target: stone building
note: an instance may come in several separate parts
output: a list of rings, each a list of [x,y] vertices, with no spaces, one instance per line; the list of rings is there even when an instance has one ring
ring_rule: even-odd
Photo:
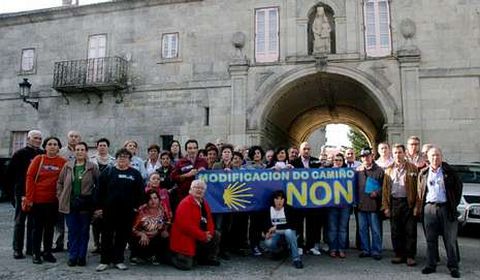
[[[220,138],[235,144],[255,144],[274,145],[301,142],[319,128],[330,123],[344,123],[359,128],[374,143],[379,141],[404,142],[409,135],[419,135],[423,141],[441,144],[449,160],[477,160],[480,152],[480,89],[480,5],[479,1],[395,0],[138,0],[110,2],[83,6],[73,5],[34,11],[0,15],[0,154],[6,156],[23,143],[26,131],[37,127],[47,134],[64,136],[69,129],[77,129],[91,145],[97,138],[107,136],[117,148],[126,139],[137,139],[143,150],[150,143],[166,144],[173,138],[183,141],[193,136],[203,143]],[[25,77],[32,86],[26,101],[38,101],[38,111],[19,96],[19,84]]]

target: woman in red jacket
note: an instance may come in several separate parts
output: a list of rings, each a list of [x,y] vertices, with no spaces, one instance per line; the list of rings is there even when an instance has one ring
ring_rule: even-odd
[[[219,248],[220,234],[214,230],[214,224],[209,205],[204,199],[206,184],[200,180],[194,180],[191,184],[189,195],[180,202],[176,211],[172,228],[170,242],[170,248],[173,253],[172,261],[175,267],[182,270],[190,270],[193,265],[193,258],[197,257],[198,264],[216,266],[221,265],[217,259]]]
[[[55,224],[58,211],[58,201],[56,195],[56,187],[58,178],[61,170],[66,162],[66,160],[58,155],[59,149],[62,147],[59,139],[55,137],[49,137],[44,140],[42,147],[46,150],[46,154],[36,156],[32,161],[28,169],[26,179],[26,187],[25,208],[31,208],[34,226],[32,234],[33,252],[33,263],[38,264],[42,263],[42,259],[40,255],[40,249],[43,236],[43,260],[49,262],[57,262],[51,251]]]

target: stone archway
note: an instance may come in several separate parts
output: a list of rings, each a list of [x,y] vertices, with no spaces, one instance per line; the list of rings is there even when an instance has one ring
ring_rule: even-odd
[[[399,111],[397,105],[388,91],[378,86],[374,78],[358,70],[336,65],[329,65],[320,69],[314,66],[293,69],[284,74],[272,79],[261,87],[259,97],[256,101],[249,122],[252,123],[252,118],[258,117],[257,127],[261,138],[260,142],[264,145],[271,146],[291,144],[297,144],[305,140],[315,130],[330,123],[343,123],[359,129],[365,134],[372,144],[382,141],[387,138],[385,127],[394,123],[398,127],[401,122]]]

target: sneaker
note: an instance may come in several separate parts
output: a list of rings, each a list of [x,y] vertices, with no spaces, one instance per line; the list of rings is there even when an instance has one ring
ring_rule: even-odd
[[[120,270],[126,270],[129,268],[123,263],[117,263],[116,265],[115,263],[115,268],[119,269]]]
[[[52,254],[44,254],[43,256],[43,260],[47,262],[54,263],[56,263],[57,260],[56,259]]]
[[[303,254],[303,248],[298,248],[298,253],[301,257]]]
[[[140,263],[140,261],[138,257],[130,257],[129,262],[131,263],[129,264],[134,266]]]
[[[262,254],[262,253],[259,247],[257,246],[255,246],[252,250],[253,255],[256,256],[261,256]]]
[[[103,263],[99,264],[96,268],[97,273],[98,272],[105,271],[107,269],[108,269],[109,266],[106,264],[101,264]]]
[[[320,256],[321,254],[321,252],[315,247],[314,247],[308,250],[309,255],[310,254],[316,256]]]
[[[346,254],[343,252],[339,252],[338,254],[339,258],[343,258],[341,259],[346,258]]]
[[[293,262],[293,266],[297,269],[302,269],[304,267],[302,261],[300,260],[296,260]]]
[[[68,266],[71,267],[76,266],[77,264],[77,260],[73,259],[69,259],[67,263]]]

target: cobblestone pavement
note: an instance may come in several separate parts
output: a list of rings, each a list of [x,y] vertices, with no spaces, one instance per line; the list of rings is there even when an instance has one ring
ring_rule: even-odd
[[[420,271],[425,260],[425,242],[421,228],[419,226],[418,258],[419,266],[411,268],[404,265],[390,265],[390,259],[393,254],[389,234],[389,225],[384,223],[384,258],[379,261],[357,258],[358,250],[347,250],[347,259],[333,259],[327,256],[303,256],[305,269],[299,270],[293,268],[289,260],[274,261],[266,257],[247,257],[233,256],[231,261],[223,261],[221,267],[198,267],[192,271],[185,272],[166,265],[154,266],[150,265],[132,266],[126,271],[120,271],[112,268],[100,273],[94,271],[99,261],[99,256],[89,254],[87,266],[82,268],[78,267],[71,268],[66,265],[67,253],[56,253],[57,263],[37,265],[32,264],[31,258],[20,260],[13,260],[11,242],[13,223],[13,208],[7,203],[0,203],[0,279],[57,279],[136,279],[140,280],[149,279],[292,279],[392,279],[451,279],[445,264],[446,260],[445,253],[441,245],[441,262],[437,268],[437,273],[426,276],[422,275]],[[474,231],[467,232],[467,236],[460,237],[459,241],[462,259],[460,266],[463,279],[480,279],[480,238],[478,228]],[[353,221],[350,236],[354,236]]]

